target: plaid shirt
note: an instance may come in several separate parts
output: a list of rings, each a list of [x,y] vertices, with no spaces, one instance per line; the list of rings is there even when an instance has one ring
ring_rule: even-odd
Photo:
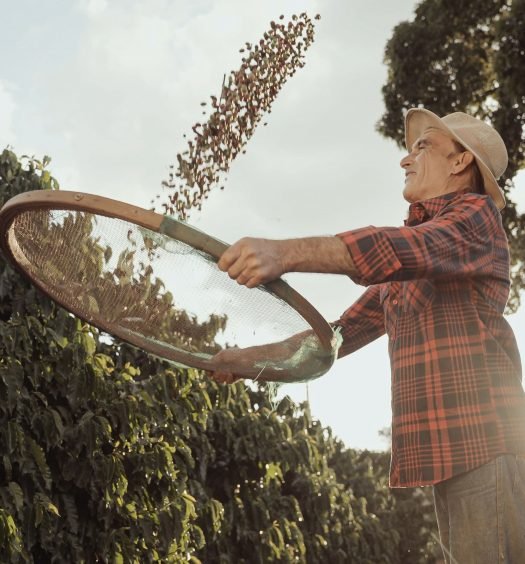
[[[355,264],[358,275],[353,277],[354,282],[369,286],[361,298],[344,313],[336,324],[342,328],[343,341],[340,356],[351,353],[384,334],[388,334],[392,376],[392,450],[390,486],[399,487],[434,484],[475,468],[503,453],[525,453],[525,396],[521,383],[521,363],[514,335],[503,314],[509,291],[509,250],[499,211],[489,197],[475,194],[453,193],[412,204],[404,227],[396,228],[367,227],[340,234]]]

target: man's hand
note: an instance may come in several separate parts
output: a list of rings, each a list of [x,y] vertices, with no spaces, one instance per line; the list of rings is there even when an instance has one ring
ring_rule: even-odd
[[[243,355],[240,348],[231,348],[222,350],[213,356],[212,360],[217,369],[209,375],[217,382],[223,384],[232,384],[243,378],[241,376],[237,376],[232,372],[242,361]]]
[[[211,373],[211,377],[218,382],[230,384],[245,378],[264,381],[281,381],[287,374],[283,371],[276,371],[270,367],[266,368],[267,363],[271,364],[285,360],[293,354],[306,334],[306,332],[294,336],[284,341],[264,345],[241,348],[235,347],[224,349],[215,354],[211,360],[216,370]]]
[[[210,374],[211,378],[215,380],[217,383],[226,384],[233,384],[243,378],[234,375],[230,372],[224,371],[215,371]]]
[[[227,249],[221,257],[218,263],[219,269],[228,273],[230,277],[239,283],[251,288],[279,278],[285,271],[283,247],[286,243],[282,241],[252,238],[243,238]]]

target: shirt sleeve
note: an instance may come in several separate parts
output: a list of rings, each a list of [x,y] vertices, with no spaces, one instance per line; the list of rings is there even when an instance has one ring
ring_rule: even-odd
[[[380,228],[372,226],[337,234],[346,245],[358,273],[351,278],[358,284],[369,285],[388,281],[446,277],[451,275],[464,277],[488,274],[492,273],[494,261],[493,257],[496,235],[503,230],[500,213],[490,197],[471,194],[467,194],[455,198],[434,218],[417,226],[393,227]]]
[[[385,326],[383,308],[380,302],[380,286],[370,286],[355,303],[346,310],[338,320],[332,324],[341,328],[341,334],[343,339],[343,343],[339,350],[338,357],[340,358],[353,352],[373,341],[381,336],[385,333]]]

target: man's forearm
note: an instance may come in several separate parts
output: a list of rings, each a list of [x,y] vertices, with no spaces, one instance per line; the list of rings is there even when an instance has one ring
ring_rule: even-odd
[[[218,263],[218,267],[239,283],[251,288],[278,278],[286,272],[317,272],[353,275],[357,273],[345,243],[336,236],[280,240],[272,240],[252,238],[243,238],[227,249],[221,257]]]
[[[345,244],[339,237],[331,236],[324,237],[313,237],[284,240],[280,242],[282,245],[282,255],[283,267],[286,272],[309,272],[330,273],[352,275],[357,273],[353,262]]]

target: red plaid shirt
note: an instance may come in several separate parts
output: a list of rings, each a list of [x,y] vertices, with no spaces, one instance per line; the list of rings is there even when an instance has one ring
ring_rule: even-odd
[[[338,235],[346,244],[358,272],[353,281],[370,287],[342,316],[336,324],[342,327],[343,343],[339,356],[351,353],[384,334],[388,334],[392,376],[392,450],[390,486],[401,487],[433,484],[480,466],[502,453],[525,453],[525,396],[521,382],[521,362],[514,335],[503,314],[509,291],[509,250],[499,211],[488,196],[455,193],[411,204],[405,227],[395,228],[366,227]]]

